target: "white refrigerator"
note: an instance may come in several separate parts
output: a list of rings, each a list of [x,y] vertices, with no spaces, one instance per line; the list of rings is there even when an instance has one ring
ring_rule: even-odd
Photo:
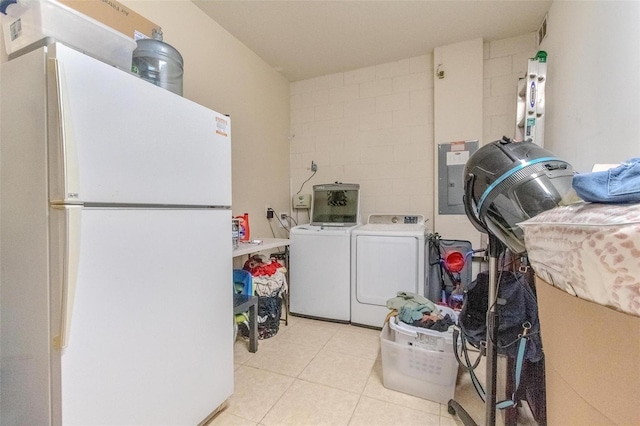
[[[0,363],[0,425],[193,425],[202,422],[233,393],[233,369],[231,197],[231,155],[229,118],[59,44],[53,44],[4,63],[1,76],[0,203]]]

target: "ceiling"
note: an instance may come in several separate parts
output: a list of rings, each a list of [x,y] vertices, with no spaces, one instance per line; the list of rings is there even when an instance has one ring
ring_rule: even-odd
[[[426,54],[436,47],[467,40],[482,38],[487,41],[512,37],[537,30],[551,4],[551,0],[367,0],[363,1],[353,0],[191,0],[203,11],[291,82],[365,67]]]

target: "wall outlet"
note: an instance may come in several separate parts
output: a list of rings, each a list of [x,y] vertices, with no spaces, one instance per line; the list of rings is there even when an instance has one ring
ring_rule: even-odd
[[[268,219],[272,219],[274,216],[274,212],[269,205],[267,205],[265,206],[265,210],[266,218]]]
[[[285,228],[283,227],[288,226],[288,218],[289,216],[287,212],[280,212],[279,217],[280,217],[279,226],[281,228]]]
[[[312,172],[316,172],[318,168],[317,164],[313,161],[311,163],[311,170]]]

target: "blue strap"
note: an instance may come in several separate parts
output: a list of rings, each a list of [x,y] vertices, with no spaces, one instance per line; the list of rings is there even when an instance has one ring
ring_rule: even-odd
[[[516,395],[520,384],[526,346],[528,338],[524,336],[520,338],[516,362],[516,370],[514,380],[514,389],[511,400],[506,400],[496,403],[496,409],[504,409],[516,406],[517,404]],[[474,387],[484,403],[486,400],[486,394],[482,385],[479,381],[473,369],[470,369],[470,374]],[[467,353],[465,351],[465,357],[468,364],[469,360]]]

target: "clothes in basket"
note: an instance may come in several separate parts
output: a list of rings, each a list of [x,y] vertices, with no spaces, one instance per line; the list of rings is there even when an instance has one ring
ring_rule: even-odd
[[[254,295],[258,296],[258,335],[259,339],[264,339],[272,337],[276,335],[279,329],[281,313],[282,313],[282,299],[284,295],[288,290],[286,278],[286,269],[281,263],[274,259],[271,259],[261,254],[256,254],[248,259],[245,263],[243,269],[250,272],[253,277],[253,289]]]
[[[392,317],[384,327],[380,336],[384,387],[433,401],[445,404],[453,397],[458,371],[458,364],[453,351],[453,338],[451,330],[441,332],[413,326],[402,322],[396,317]],[[457,321],[457,315],[452,309],[442,306],[437,306],[441,314],[449,315]]]

